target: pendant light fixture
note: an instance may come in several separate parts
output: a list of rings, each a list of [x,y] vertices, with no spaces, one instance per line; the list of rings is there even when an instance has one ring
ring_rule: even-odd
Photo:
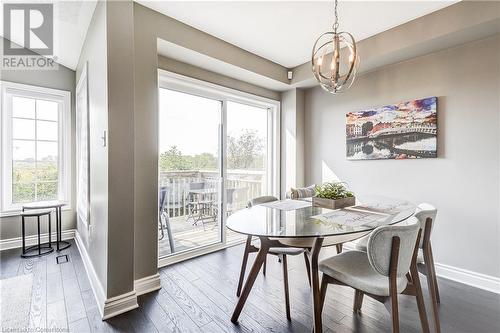
[[[334,10],[335,20],[332,27],[333,31],[326,32],[319,36],[314,45],[312,52],[312,71],[316,79],[323,89],[333,94],[341,93],[349,89],[354,82],[358,65],[359,65],[359,58],[354,38],[349,32],[339,32],[338,11],[338,0],[334,0]]]

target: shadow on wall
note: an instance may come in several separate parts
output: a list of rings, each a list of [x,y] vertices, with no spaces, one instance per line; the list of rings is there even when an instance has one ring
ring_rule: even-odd
[[[323,183],[326,182],[342,181],[340,179],[333,171],[323,159],[322,164],[322,168],[321,173],[322,177],[321,178]]]

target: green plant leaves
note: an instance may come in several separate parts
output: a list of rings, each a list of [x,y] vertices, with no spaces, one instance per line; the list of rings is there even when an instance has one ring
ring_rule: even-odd
[[[327,182],[320,185],[315,185],[315,193],[316,197],[328,199],[332,199],[334,200],[348,197],[352,197],[355,195],[347,189],[345,183],[341,182]]]

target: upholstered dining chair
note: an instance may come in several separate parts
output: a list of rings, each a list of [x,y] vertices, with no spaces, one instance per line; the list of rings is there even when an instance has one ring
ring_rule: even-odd
[[[269,254],[277,256],[282,263],[283,267],[283,274],[285,298],[286,315],[288,320],[291,320],[290,311],[288,278],[287,257],[289,255],[299,255],[303,253],[308,276],[309,286],[311,283],[309,260],[304,248],[283,247],[285,248],[269,248]],[[237,295],[239,298],[241,291],[245,274],[248,257],[250,253],[259,252],[259,242],[252,243],[252,236],[248,236],[245,247],[237,291]],[[271,196],[261,196],[248,201],[247,206],[249,208],[256,205],[279,200],[277,197]],[[264,261],[263,268],[263,274],[265,277],[266,271],[266,261]]]
[[[327,290],[329,284],[333,284],[349,286],[355,289],[354,304],[354,311],[360,311],[364,294],[391,307],[392,327],[393,332],[399,332],[398,294],[412,295],[416,297],[421,324],[423,332],[429,332],[429,327],[416,262],[421,234],[420,224],[418,220],[412,217],[409,225],[387,226],[378,227],[370,234],[367,244],[367,251],[348,251],[324,260],[319,263],[319,268],[323,273],[320,292],[321,298],[321,308],[323,308]]]
[[[414,216],[419,220],[422,231],[422,236],[420,240],[417,258],[417,266],[420,272],[426,276],[427,280],[428,288],[432,305],[433,318],[436,332],[440,332],[440,323],[438,305],[440,302],[439,292],[431,243],[431,235],[437,214],[437,209],[432,205],[428,203],[422,203],[417,206],[416,212]],[[354,242],[356,250],[366,251],[367,242],[369,235]]]

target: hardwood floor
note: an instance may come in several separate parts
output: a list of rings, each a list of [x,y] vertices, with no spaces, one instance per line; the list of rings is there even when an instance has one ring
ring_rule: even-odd
[[[23,274],[34,274],[30,316],[30,327],[48,328],[59,331],[88,332],[310,332],[312,325],[311,297],[302,256],[290,257],[288,262],[290,288],[291,322],[286,321],[281,265],[273,256],[269,258],[265,277],[260,274],[240,317],[239,325],[233,325],[229,320],[237,299],[235,295],[243,249],[242,245],[160,269],[162,289],[158,292],[139,297],[140,308],[103,322],[100,317],[93,294],[77,249],[73,242],[73,247],[61,252],[70,256],[69,263],[56,264],[57,253],[34,259],[20,259],[20,249],[0,251],[1,279]],[[500,295],[491,293],[444,279],[439,279],[441,298],[440,312],[442,332],[500,332]],[[345,287],[332,286],[327,293],[323,321],[326,332],[389,332],[391,325],[389,313],[382,305],[365,296],[361,314],[354,314],[352,310],[354,291]],[[421,332],[416,302],[413,297],[400,296],[401,332]],[[427,289],[424,289],[425,301],[430,323],[432,327],[430,302]],[[254,260],[251,255],[249,264]]]

